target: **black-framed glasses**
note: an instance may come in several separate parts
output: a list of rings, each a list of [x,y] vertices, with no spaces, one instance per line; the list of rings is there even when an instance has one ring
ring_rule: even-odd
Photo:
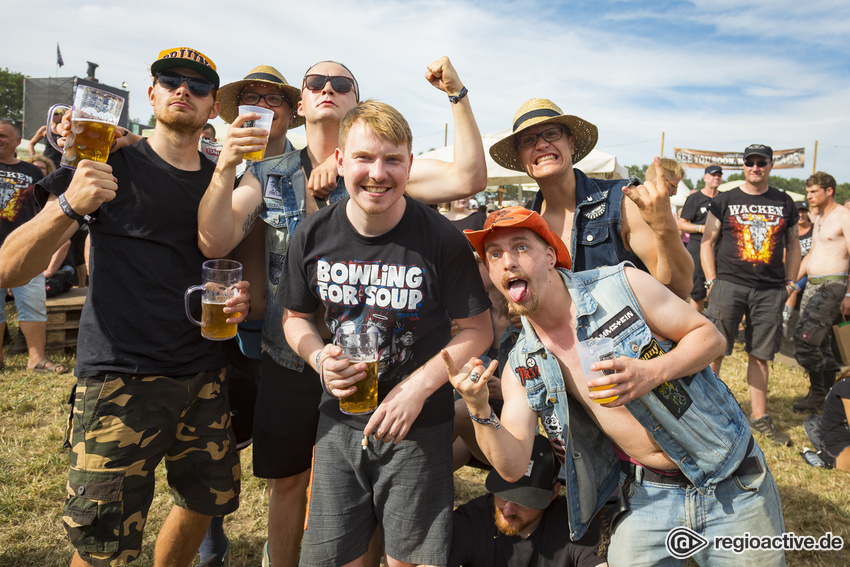
[[[178,88],[185,82],[193,95],[201,97],[207,96],[214,88],[214,84],[206,79],[194,77],[189,77],[170,71],[163,71],[156,74],[157,81],[165,88],[169,90],[174,90]]]
[[[307,74],[303,80],[303,87],[313,91],[322,90],[329,80],[333,90],[340,93],[348,93],[353,89],[355,84],[352,78],[344,76],[335,76],[316,74]]]
[[[745,166],[751,168],[757,166],[760,168],[765,168],[770,162],[766,160],[761,160],[757,161],[751,160],[745,160],[744,163]]]
[[[526,149],[535,146],[540,138],[547,142],[553,142],[562,138],[565,132],[565,129],[561,127],[554,127],[545,130],[539,133],[535,133],[523,134],[516,139],[516,144],[519,148]]]
[[[264,100],[269,107],[280,107],[285,103],[290,106],[289,100],[284,95],[277,93],[262,94],[251,92],[243,92],[240,98],[242,104],[251,105],[256,105],[260,100]]]

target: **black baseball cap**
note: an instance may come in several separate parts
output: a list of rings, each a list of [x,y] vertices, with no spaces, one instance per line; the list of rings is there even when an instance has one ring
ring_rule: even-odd
[[[805,210],[809,211],[810,209],[807,200],[804,199],[800,201],[796,201],[796,207],[798,211],[801,210]]]
[[[706,167],[704,171],[704,174],[709,174],[722,173],[722,167],[721,167],[717,165],[711,165],[707,167]]]
[[[760,144],[752,144],[744,150],[743,158],[745,159],[752,155],[758,155],[772,161],[772,154],[773,156],[772,148],[768,146]]]
[[[505,500],[530,508],[540,510],[547,508],[552,499],[552,490],[557,480],[557,475],[559,468],[557,460],[548,441],[545,437],[539,435],[535,437],[530,461],[525,475],[516,482],[511,483],[502,478],[494,468],[488,475],[485,485],[488,491]]]

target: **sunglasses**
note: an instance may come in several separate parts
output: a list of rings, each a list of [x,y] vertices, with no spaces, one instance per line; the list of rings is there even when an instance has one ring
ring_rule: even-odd
[[[757,166],[760,168],[765,168],[770,162],[766,160],[761,160],[757,161],[751,160],[745,160],[744,163],[745,166],[751,168]]]
[[[190,91],[194,96],[204,97],[210,94],[214,87],[213,83],[205,79],[185,76],[172,72],[163,71],[156,74],[157,81],[165,88],[169,90],[174,90],[180,87],[185,81]]]
[[[312,91],[322,90],[329,80],[333,90],[340,93],[348,93],[353,89],[355,84],[353,78],[342,76],[334,76],[315,74],[309,74],[304,77],[302,88],[306,88]]]
[[[241,103],[249,105],[256,105],[260,100],[264,100],[269,107],[279,107],[286,103],[289,105],[289,100],[284,95],[275,93],[263,94],[248,92],[244,92],[241,96]]]
[[[552,142],[561,139],[566,131],[562,128],[554,127],[535,134],[525,134],[517,138],[516,145],[522,149],[526,149],[535,146],[540,138],[547,142]]]

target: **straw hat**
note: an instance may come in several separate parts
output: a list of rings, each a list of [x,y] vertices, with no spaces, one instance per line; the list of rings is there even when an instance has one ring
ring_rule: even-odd
[[[573,164],[577,163],[587,155],[596,145],[598,134],[596,126],[576,116],[570,115],[564,115],[560,108],[551,101],[546,99],[530,99],[519,108],[513,117],[512,134],[492,145],[490,149],[490,155],[498,164],[509,169],[524,172],[525,170],[519,160],[515,141],[515,137],[526,129],[537,124],[546,123],[556,123],[563,124],[568,127],[575,141],[575,153],[572,159]]]
[[[220,117],[228,123],[232,123],[238,116],[239,97],[246,86],[253,83],[260,83],[272,85],[280,88],[285,96],[289,101],[293,116],[290,128],[294,128],[304,124],[304,117],[297,115],[297,104],[301,99],[301,90],[289,84],[280,72],[271,66],[260,65],[250,71],[243,80],[233,82],[221,87],[218,94],[218,100],[220,104]]]

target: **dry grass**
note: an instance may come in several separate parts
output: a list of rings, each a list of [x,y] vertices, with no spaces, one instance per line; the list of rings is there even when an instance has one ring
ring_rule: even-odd
[[[22,355],[6,356],[6,368],[0,375],[3,395],[0,399],[0,567],[67,565],[73,552],[60,525],[66,467],[66,456],[62,446],[67,410],[66,402],[74,377],[32,373],[25,370],[26,358]],[[795,448],[786,448],[763,444],[769,463],[778,483],[783,502],[787,531],[802,535],[818,536],[830,531],[848,541],[850,531],[850,476],[840,472],[815,469],[805,464],[798,453],[806,442],[801,416],[790,409],[793,399],[805,393],[805,377],[799,370],[777,362],[772,367],[769,410],[779,425],[787,429],[794,439]],[[243,489],[240,509],[226,520],[225,526],[232,545],[232,566],[259,566],[261,545],[265,541],[267,496],[264,483],[251,474],[251,448],[243,453]],[[151,566],[154,537],[170,507],[170,496],[160,466],[158,490],[151,512],[143,553],[137,565]],[[724,364],[723,375],[746,411],[750,410],[745,380],[745,355],[737,350]],[[845,566],[850,564],[850,549],[835,553],[788,553],[788,564],[795,566]],[[456,474],[456,504],[483,493],[483,472],[465,468]],[[54,357],[73,366],[74,358],[69,355]]]

